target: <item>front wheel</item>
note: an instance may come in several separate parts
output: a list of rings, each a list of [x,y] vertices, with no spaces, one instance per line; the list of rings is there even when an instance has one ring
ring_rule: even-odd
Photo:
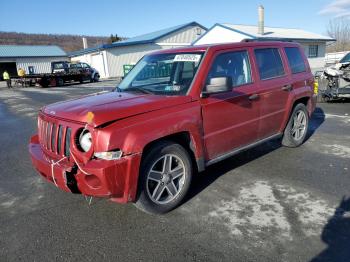
[[[309,118],[306,106],[303,104],[297,104],[293,110],[288,123],[285,129],[283,137],[282,142],[283,145],[289,147],[297,147],[301,145],[305,140],[307,134],[309,121]]]
[[[188,153],[180,144],[165,141],[167,142],[162,142],[152,147],[144,158],[141,164],[139,183],[139,192],[136,206],[146,212],[156,214],[160,214],[168,212],[180,204],[189,189],[192,177],[192,166],[191,159]]]
[[[56,81],[56,86],[60,86],[59,87],[64,85],[64,80],[61,78],[57,78]]]
[[[94,75],[93,82],[98,82],[100,78],[99,74],[97,73]]]

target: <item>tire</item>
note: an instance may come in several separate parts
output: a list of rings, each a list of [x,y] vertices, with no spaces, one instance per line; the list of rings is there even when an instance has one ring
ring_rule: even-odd
[[[301,145],[305,140],[307,134],[309,122],[309,118],[306,106],[305,105],[300,103],[295,106],[289,120],[287,125],[284,131],[284,134],[282,140],[282,145],[286,146],[287,147],[297,147]]]
[[[64,84],[64,82],[62,78],[57,78],[56,82],[56,86],[63,86]]]
[[[148,213],[155,214],[161,214],[169,212],[181,203],[188,191],[191,183],[193,170],[191,159],[188,152],[180,145],[169,141],[163,141],[152,147],[142,161],[140,170],[138,192],[138,197],[135,205],[140,209]],[[164,163],[170,164],[170,168],[164,168]]]
[[[99,74],[96,73],[94,76],[93,80],[94,82],[98,82],[100,78]]]

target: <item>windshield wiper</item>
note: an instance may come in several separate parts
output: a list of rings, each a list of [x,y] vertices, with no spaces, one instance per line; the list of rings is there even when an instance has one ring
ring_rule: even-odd
[[[153,92],[149,90],[143,88],[137,87],[130,87],[132,88],[128,88],[122,91],[125,91],[123,92],[132,91],[137,91],[141,92],[145,94],[153,94]]]

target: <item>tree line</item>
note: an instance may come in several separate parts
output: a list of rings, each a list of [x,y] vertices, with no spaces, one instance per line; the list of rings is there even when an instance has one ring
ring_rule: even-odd
[[[338,18],[330,20],[327,27],[327,32],[328,36],[329,36],[336,39],[336,41],[331,43],[327,45],[327,52],[333,52],[350,51],[350,22],[349,18],[345,17],[340,17],[342,18]]]
[[[0,45],[56,45],[62,48],[64,51],[69,52],[75,51],[83,49],[83,43],[82,38],[84,37],[87,39],[88,47],[94,47],[100,45],[114,42],[119,41],[126,39],[125,37],[121,37],[116,34],[109,37],[99,36],[70,35],[60,34],[33,34],[13,32],[0,32]]]

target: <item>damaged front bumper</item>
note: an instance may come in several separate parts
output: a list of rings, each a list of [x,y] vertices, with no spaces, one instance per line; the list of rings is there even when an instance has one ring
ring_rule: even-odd
[[[102,197],[107,197],[116,202],[123,203],[134,201],[136,197],[138,175],[138,171],[141,155],[137,154],[126,156],[118,160],[111,161],[107,160],[94,159],[85,164],[72,162],[66,159],[52,159],[45,154],[40,145],[37,134],[30,139],[29,150],[33,164],[42,177],[56,185],[59,188],[67,192],[80,193],[87,196]]]

